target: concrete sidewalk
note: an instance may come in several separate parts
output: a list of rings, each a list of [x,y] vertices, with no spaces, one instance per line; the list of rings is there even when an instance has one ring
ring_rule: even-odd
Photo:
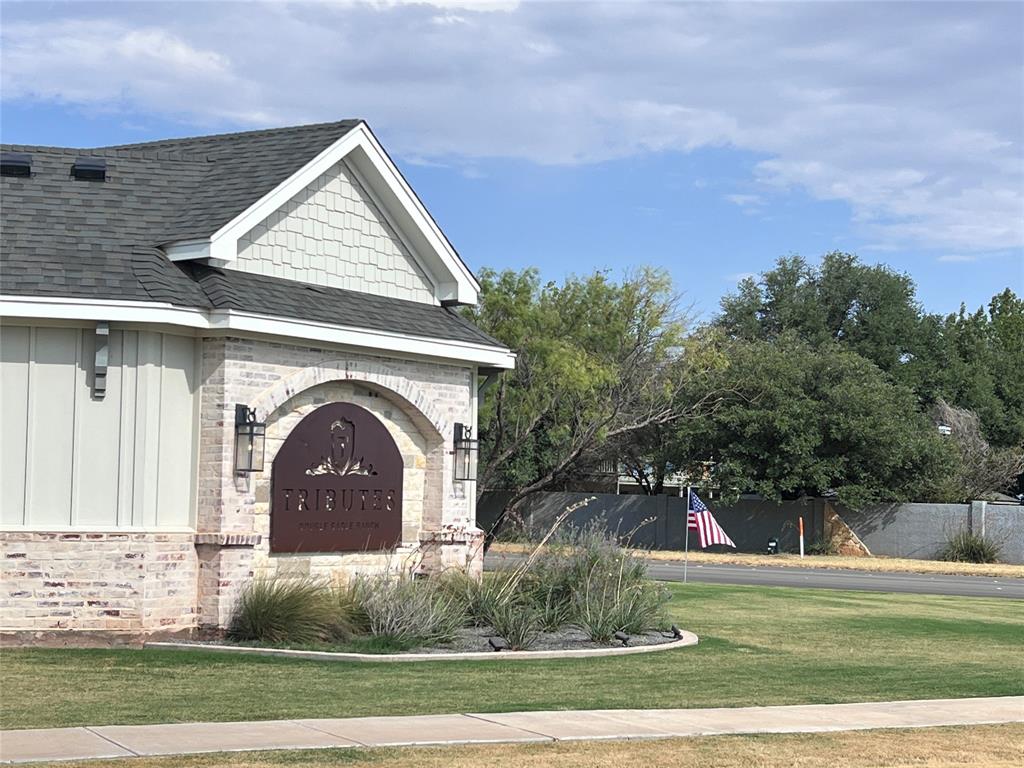
[[[662,738],[722,734],[811,732],[1024,722],[1024,696],[822,705],[701,709],[559,711],[242,722],[112,726],[0,731],[0,761],[22,762],[181,754],[220,751],[463,744],[498,742],[518,743],[594,739]]]

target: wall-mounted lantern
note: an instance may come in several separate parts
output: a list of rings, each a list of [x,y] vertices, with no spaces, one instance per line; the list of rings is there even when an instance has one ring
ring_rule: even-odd
[[[235,404],[235,471],[241,473],[262,472],[264,464],[265,430],[266,424],[256,421],[256,411],[243,404]]]
[[[455,427],[453,444],[454,464],[453,470],[454,480],[458,482],[473,481],[477,480],[478,446],[478,441],[472,437],[472,427],[461,423],[456,423]]]

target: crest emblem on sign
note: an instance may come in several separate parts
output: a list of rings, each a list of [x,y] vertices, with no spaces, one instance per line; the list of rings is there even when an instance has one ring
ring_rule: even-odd
[[[363,457],[356,458],[355,453],[356,446],[355,441],[356,428],[354,423],[345,417],[334,421],[330,427],[330,455],[321,457],[320,461],[307,469],[306,474],[311,476],[332,475],[343,477],[352,475],[371,476],[378,474],[371,463],[365,464]]]

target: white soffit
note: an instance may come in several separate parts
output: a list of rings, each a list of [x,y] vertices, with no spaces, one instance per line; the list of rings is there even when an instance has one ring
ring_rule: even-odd
[[[356,169],[416,257],[438,287],[437,300],[473,304],[477,302],[479,284],[366,124],[361,122],[273,190],[222,227],[208,239],[165,244],[164,251],[172,261],[206,259],[217,265],[228,265],[237,258],[238,240],[342,159]]]

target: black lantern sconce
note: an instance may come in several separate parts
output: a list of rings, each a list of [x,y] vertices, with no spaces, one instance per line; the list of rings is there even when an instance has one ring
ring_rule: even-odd
[[[244,474],[263,471],[264,463],[265,435],[266,424],[256,420],[256,411],[243,404],[235,404],[235,472]]]
[[[454,433],[454,461],[453,472],[454,480],[458,482],[476,481],[477,477],[478,451],[478,441],[472,437],[472,427],[461,423],[456,423]]]

